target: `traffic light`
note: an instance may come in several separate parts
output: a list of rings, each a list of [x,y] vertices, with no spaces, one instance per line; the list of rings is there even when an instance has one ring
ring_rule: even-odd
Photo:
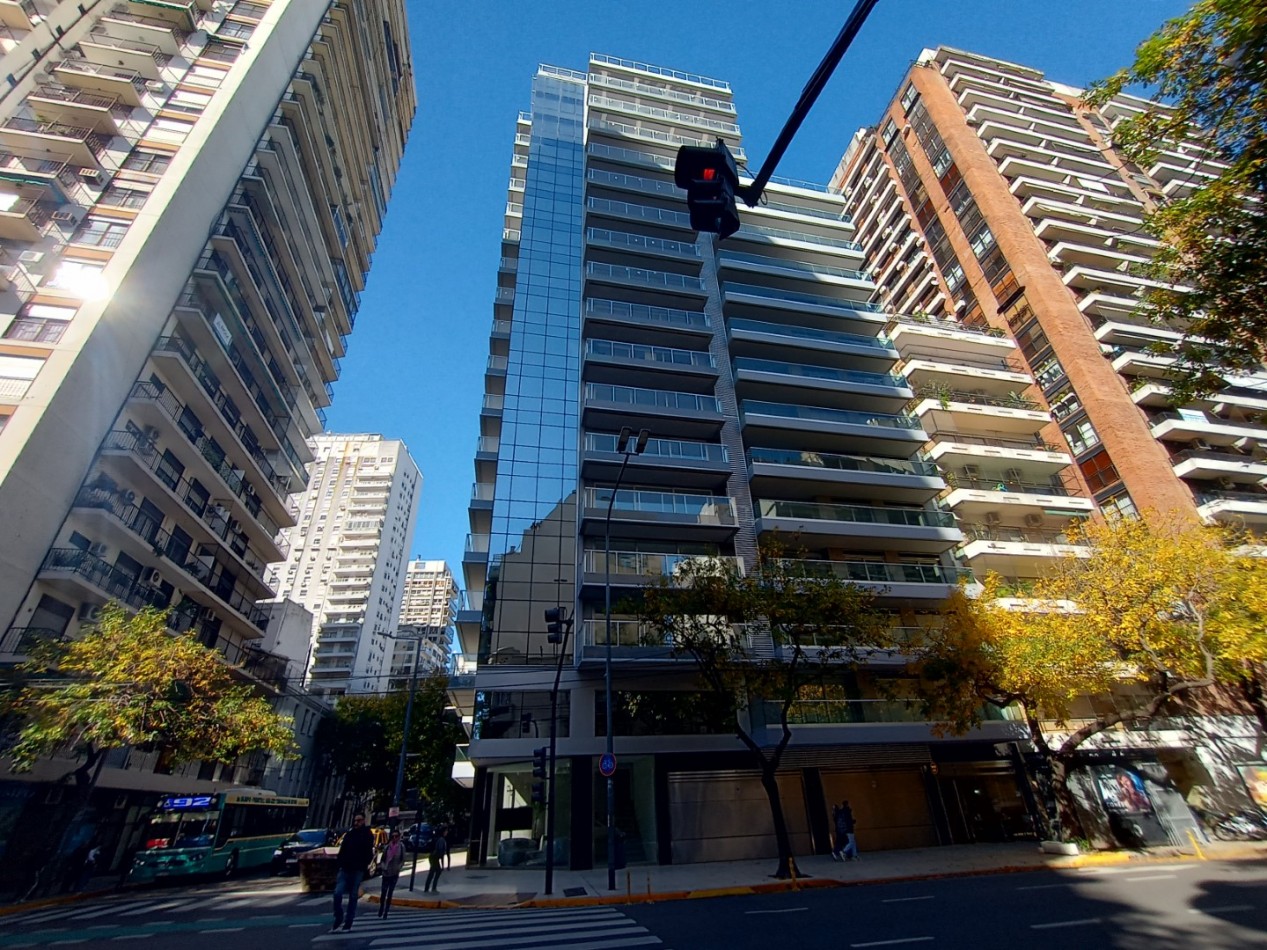
[[[566,616],[564,609],[560,607],[547,608],[544,612],[547,628],[547,638],[550,643],[561,643],[565,635],[570,632],[573,624],[573,619]]]
[[[548,747],[543,746],[533,750],[533,767],[532,772],[534,780],[532,786],[531,796],[533,804],[544,804],[546,799],[545,788],[545,780],[547,776],[547,765],[549,752]]]
[[[691,227],[698,231],[713,232],[724,238],[738,230],[740,223],[736,205],[736,195],[739,186],[737,168],[733,155],[720,138],[714,147],[681,146],[676,157],[674,177],[676,185],[687,192],[687,200]]]

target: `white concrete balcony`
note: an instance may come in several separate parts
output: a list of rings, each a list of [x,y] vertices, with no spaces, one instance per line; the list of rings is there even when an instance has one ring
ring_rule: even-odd
[[[942,433],[964,433],[984,435],[1002,435],[1010,437],[1035,433],[1052,420],[1050,413],[1039,409],[1031,402],[1020,397],[1004,399],[962,392],[941,396],[934,395],[921,397],[908,409],[935,441]]]
[[[1245,421],[1237,421],[1211,417],[1198,410],[1182,410],[1175,412],[1161,412],[1150,418],[1152,435],[1159,440],[1186,442],[1202,442],[1206,444],[1227,446],[1248,439],[1255,443],[1267,443],[1267,427]]]
[[[944,385],[954,389],[965,389],[980,390],[993,396],[1002,396],[1025,388],[1033,383],[1033,377],[1027,373],[1018,371],[1005,359],[995,359],[967,360],[916,358],[905,361],[898,370],[916,392],[930,386]]]
[[[966,539],[957,552],[977,574],[993,571],[1007,577],[1033,577],[1041,575],[1048,564],[1061,559],[1073,557],[1084,558],[1090,556],[1090,546],[1070,544],[1062,532],[983,525],[966,525],[963,529]]]
[[[1213,449],[1194,448],[1176,453],[1171,459],[1174,471],[1178,477],[1196,480],[1214,480],[1246,486],[1258,486],[1267,476],[1267,459],[1231,452],[1219,452]]]
[[[1198,506],[1198,513],[1205,521],[1238,524],[1262,525],[1267,524],[1267,493],[1256,492],[1217,491],[1197,494],[1195,498]]]
[[[1025,480],[1021,478],[974,479],[960,475],[947,480],[952,484],[942,498],[942,505],[966,521],[977,521],[992,515],[1018,521],[1025,515],[1057,514],[1066,519],[1089,515],[1096,509],[1093,500],[1072,495],[1062,486]],[[1009,475],[1024,475],[1020,470],[1009,470]]]
[[[928,357],[940,360],[953,358],[980,359],[1004,359],[1017,348],[1015,342],[1000,330],[965,325],[952,322],[903,316],[891,321],[885,331],[888,339],[898,350],[902,358]]]
[[[1067,266],[1082,265],[1103,270],[1114,270],[1125,267],[1138,267],[1148,265],[1150,257],[1126,252],[1113,247],[1083,243],[1079,241],[1060,241],[1049,247],[1048,258],[1052,263]]]
[[[1116,174],[1113,166],[1101,157],[1098,151],[1089,148],[1077,155],[1063,150],[1055,150],[1038,145],[1019,143],[1012,138],[998,137],[989,143],[986,150],[1000,165],[1013,159],[1035,168],[1054,169],[1064,174],[1072,174],[1095,178]],[[1046,177],[1045,171],[1040,177]]]
[[[1078,291],[1102,291],[1107,288],[1117,292],[1118,296],[1130,297],[1146,288],[1166,288],[1163,283],[1122,271],[1084,265],[1078,265],[1067,270],[1062,279],[1066,286]]]
[[[967,433],[946,433],[925,449],[925,457],[948,470],[961,469],[965,466],[985,467],[990,470],[1013,468],[1029,479],[1047,478],[1073,463],[1072,456],[1062,447],[1046,444],[1036,437],[1011,439],[988,436],[974,436]]]
[[[1097,341],[1105,344],[1140,347],[1156,342],[1174,343],[1183,339],[1181,333],[1134,319],[1108,318],[1094,322],[1095,326],[1094,334]]]
[[[1128,350],[1113,357],[1111,364],[1116,372],[1127,376],[1165,379],[1169,377],[1175,362],[1175,358],[1136,350]],[[1118,349],[1112,346],[1111,350]]]
[[[1137,221],[1125,216],[1089,210],[1040,198],[1030,198],[1021,209],[1034,223],[1034,231],[1041,239],[1052,243],[1066,241],[1086,248],[1125,249],[1128,257],[1149,261],[1161,243],[1151,236],[1130,230],[1139,226]]]
[[[1039,197],[1083,208],[1089,211],[1106,212],[1112,214],[1113,218],[1105,220],[1133,220],[1137,226],[1141,221],[1142,206],[1138,199],[1115,194],[1108,191],[1079,186],[1075,175],[1073,183],[1066,181],[1070,176],[1056,174],[1054,170],[1043,177],[1027,174],[1024,168],[1017,164],[1012,167],[1010,190],[1023,203],[1034,197]],[[1017,162],[1014,158],[1006,162]]]
[[[1079,310],[1094,322],[1101,322],[1096,318],[1111,319],[1117,318],[1129,323],[1139,308],[1140,302],[1137,298],[1128,294],[1124,295],[1101,290],[1097,290],[1080,296],[1077,305]]]

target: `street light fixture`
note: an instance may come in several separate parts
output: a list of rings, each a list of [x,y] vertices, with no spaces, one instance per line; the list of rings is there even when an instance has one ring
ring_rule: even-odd
[[[610,530],[614,503],[630,458],[643,453],[649,440],[649,430],[644,428],[639,431],[631,446],[632,434],[631,427],[625,426],[620,431],[617,442],[617,449],[622,455],[622,461],[609,498],[605,521],[604,546],[605,581],[605,684],[606,738],[605,751],[610,761],[614,761],[612,678],[611,583],[610,572]],[[606,813],[608,889],[614,891],[616,887],[615,868],[614,772],[606,777]]]

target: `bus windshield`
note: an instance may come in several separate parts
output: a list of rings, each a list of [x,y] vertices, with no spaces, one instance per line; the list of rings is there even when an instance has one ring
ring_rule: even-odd
[[[150,820],[145,837],[145,849],[167,849],[208,847],[212,845],[219,819],[219,812],[215,810],[201,811],[160,812]]]

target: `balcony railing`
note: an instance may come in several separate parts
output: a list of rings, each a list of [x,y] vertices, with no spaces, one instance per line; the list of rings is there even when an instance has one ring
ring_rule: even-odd
[[[632,577],[646,580],[655,577],[673,577],[679,575],[681,567],[688,562],[729,563],[742,575],[743,571],[743,560],[734,556],[714,555],[695,555],[671,553],[656,553],[621,551],[612,551],[607,559],[612,577],[627,580]],[[587,574],[605,574],[604,552],[597,550],[585,550],[583,560],[583,571]]]
[[[1009,393],[1004,396],[997,396],[981,393],[927,386],[919,389],[913,405],[917,405],[921,402],[928,399],[938,400],[944,407],[951,403],[969,404],[1037,411],[1045,411],[1038,403],[1016,393]]]
[[[38,646],[44,644],[65,641],[68,637],[67,633],[48,628],[36,627],[10,627],[6,632],[0,647],[0,653],[27,656]]]
[[[23,317],[16,317],[5,330],[4,338],[10,340],[48,344],[57,344],[69,326],[69,321]]]
[[[857,506],[797,501],[761,500],[758,506],[760,517],[856,523],[867,523],[897,526],[942,528],[953,528],[956,522],[953,513],[934,510]]]
[[[734,525],[736,520],[733,500],[727,496],[698,495],[674,492],[662,492],[633,489],[621,489],[615,493],[614,499],[610,488],[592,487],[586,489],[586,508],[606,509],[610,503],[614,511],[625,514],[662,514],[694,518],[698,524]]]
[[[642,455],[645,458],[681,459],[687,461],[712,462],[728,462],[728,455],[725,445],[692,441],[650,438]],[[602,452],[615,454],[619,451],[617,435],[604,433],[585,433],[585,450],[589,452]]]
[[[1198,505],[1203,505],[1224,502],[1237,502],[1257,504],[1267,504],[1267,492],[1234,491],[1229,490],[1225,491],[1215,491],[1196,493],[1196,500]]]
[[[601,339],[591,339],[586,342],[586,357],[603,357],[631,361],[700,368],[715,368],[715,361],[709,352],[627,343]]]
[[[610,278],[655,288],[678,289],[703,292],[704,284],[701,278],[667,272],[615,265],[597,262],[588,262],[586,266],[586,276],[596,278]]]
[[[746,222],[741,225],[739,235],[752,234],[768,236],[773,238],[861,252],[865,249],[857,242],[840,238],[825,237],[805,232],[757,225]],[[811,214],[803,209],[785,208],[799,214]],[[825,217],[835,220],[840,220],[833,215],[815,215],[815,217]],[[776,207],[772,204],[763,207]]]
[[[953,585],[974,579],[971,570],[967,568],[947,568],[937,563],[914,563],[863,561],[799,560],[793,562],[797,570],[802,571],[808,576],[835,577],[845,581],[860,583],[899,584],[915,583],[920,584]]]
[[[119,39],[107,34],[97,33],[91,33],[82,42],[88,43],[150,56],[159,67],[166,66],[172,57],[164,53],[156,46]]]
[[[789,404],[782,404],[745,400],[740,403],[741,413],[745,416],[751,414],[783,417],[835,423],[913,430],[922,428],[918,420],[904,415],[873,413]]]
[[[686,228],[690,227],[689,215],[684,212],[679,212],[599,198],[588,198],[586,204],[587,209],[593,212],[617,215],[623,217],[655,222]]]
[[[991,525],[970,524],[960,526],[967,541],[977,540],[1003,542],[1061,545],[1069,545],[1074,543],[1065,532],[1044,531]]]
[[[826,470],[868,472],[890,475],[901,475],[927,477],[940,477],[940,469],[934,464],[922,461],[841,455],[826,453],[754,447],[747,452],[750,463],[760,463],[799,466]]]
[[[883,305],[867,301],[858,301],[832,296],[788,291],[784,289],[729,282],[725,282],[725,291],[766,298],[776,303],[782,301],[805,304],[840,311],[853,311],[869,313],[884,313]]]
[[[1056,444],[1050,443],[1036,436],[1030,439],[1010,439],[978,436],[955,432],[939,435],[938,442],[959,443],[1018,450],[1067,454],[1067,448]]]
[[[883,350],[897,358],[897,350],[888,342],[880,338],[839,331],[820,330],[820,329],[745,319],[733,319],[728,323],[732,331],[737,330],[832,343]]]
[[[585,312],[587,316],[605,316],[620,317],[690,329],[707,329],[710,325],[709,319],[704,312],[661,307],[595,298],[587,298]]]
[[[716,397],[689,393],[628,387],[603,384],[590,383],[585,385],[585,402],[602,402],[668,410],[685,410],[697,412],[721,413],[720,404]]]
[[[1071,492],[1068,487],[1062,484],[1003,477],[979,477],[967,476],[949,471],[945,476],[948,485],[955,490],[964,488],[1000,492],[1018,492],[1051,496],[1078,497],[1077,492]]]
[[[67,573],[78,577],[115,599],[128,606],[139,609],[149,606],[164,608],[169,604],[168,597],[161,590],[142,584],[129,574],[86,551],[75,548],[53,548],[48,553],[41,566],[41,572]]]
[[[772,270],[795,270],[818,275],[863,281],[869,281],[870,277],[866,272],[856,269],[842,268],[762,255],[726,251],[721,253],[721,263],[732,262],[748,263]]]
[[[587,228],[586,233],[587,240],[592,243],[615,248],[641,250],[673,255],[681,257],[699,258],[699,251],[695,244],[656,238],[623,232],[618,232],[597,228]]]
[[[884,387],[906,387],[906,381],[902,377],[890,374],[838,369],[838,368],[743,357],[739,357],[734,360],[735,369],[826,381],[845,382]]]
[[[1005,339],[1008,336],[1006,332],[998,328],[973,325],[919,316],[899,314],[892,317],[893,321],[900,324],[927,327]]]

